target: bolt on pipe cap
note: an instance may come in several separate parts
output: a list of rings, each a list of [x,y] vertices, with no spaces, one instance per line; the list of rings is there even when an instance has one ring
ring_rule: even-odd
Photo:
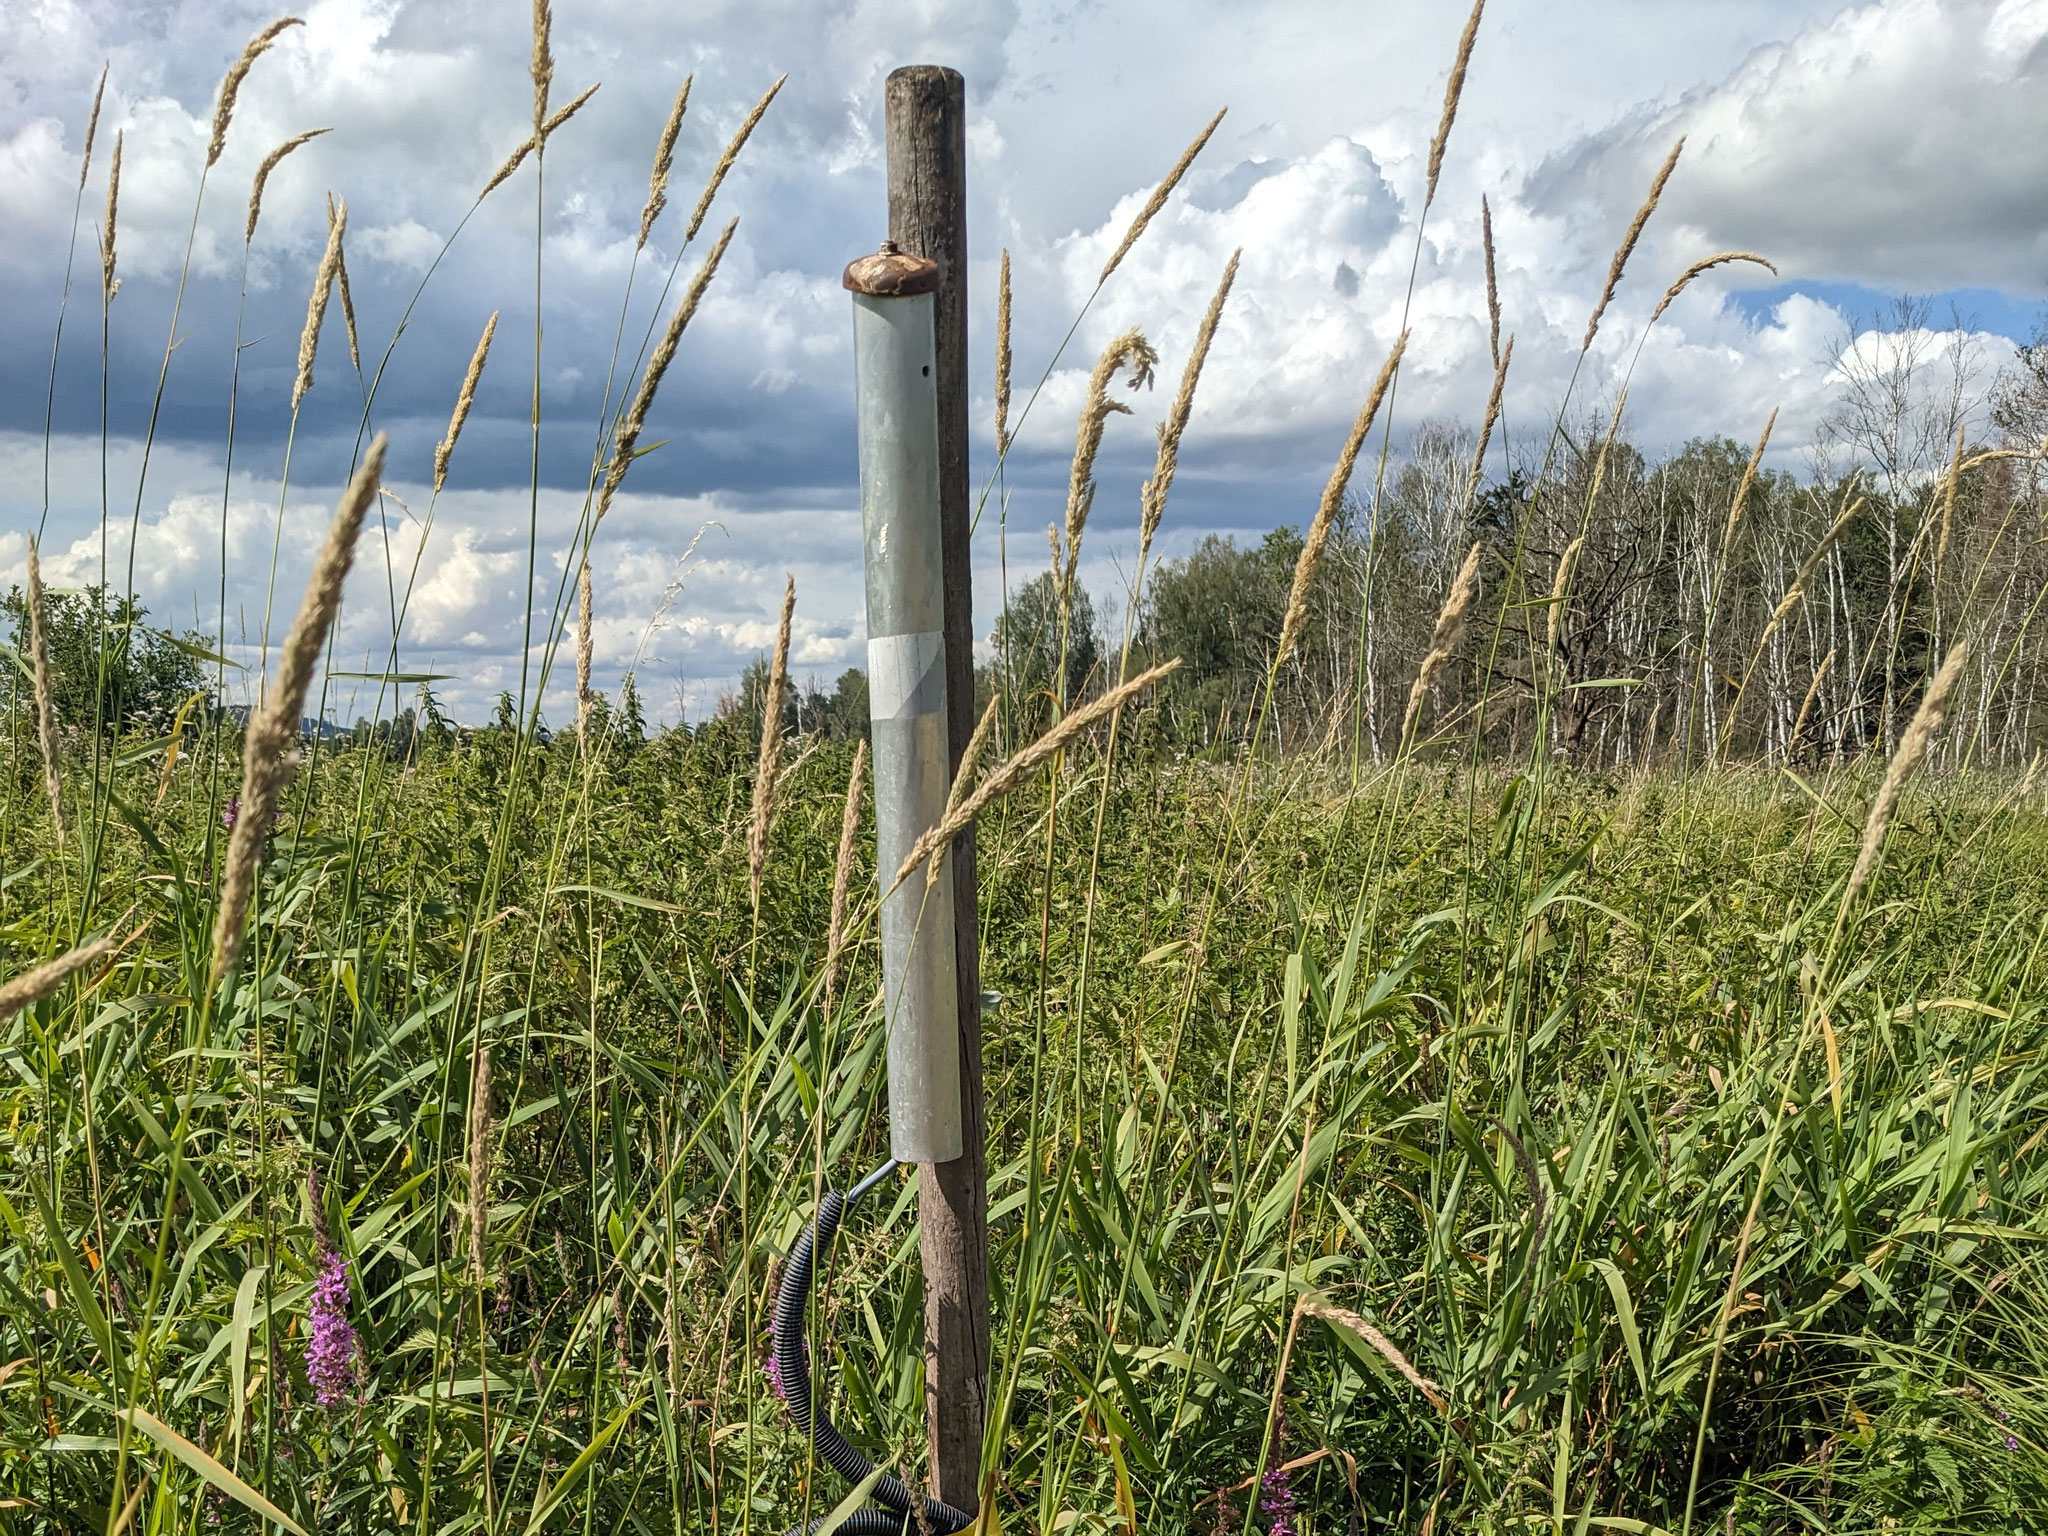
[[[893,241],[885,240],[876,253],[856,259],[845,268],[842,285],[849,291],[871,297],[902,297],[936,292],[944,282],[944,269],[938,262],[906,253]]]

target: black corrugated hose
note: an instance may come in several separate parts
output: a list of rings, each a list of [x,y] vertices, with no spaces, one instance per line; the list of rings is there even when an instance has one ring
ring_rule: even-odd
[[[803,1340],[818,1251],[830,1244],[848,1207],[882,1181],[897,1166],[892,1159],[847,1192],[825,1191],[813,1224],[801,1235],[783,1270],[771,1325],[771,1345],[788,1412],[800,1432],[808,1433],[819,1457],[856,1487],[874,1473],[875,1465],[845,1440],[822,1407],[813,1404],[811,1377]],[[895,1476],[884,1473],[873,1484],[869,1495],[880,1507],[857,1510],[836,1528],[847,1536],[891,1536],[923,1530],[944,1535],[965,1530],[973,1518],[959,1509],[911,1490]],[[822,1516],[792,1530],[788,1536],[808,1536],[825,1522]]]

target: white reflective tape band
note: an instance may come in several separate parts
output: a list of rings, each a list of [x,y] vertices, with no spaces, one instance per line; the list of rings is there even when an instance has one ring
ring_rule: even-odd
[[[870,638],[868,645],[870,717],[874,720],[904,719],[939,711],[944,701],[943,635],[938,631]]]

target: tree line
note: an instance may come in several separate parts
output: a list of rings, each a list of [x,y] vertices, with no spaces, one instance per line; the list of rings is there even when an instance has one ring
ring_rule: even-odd
[[[1181,660],[1143,721],[1142,740],[1169,751],[1236,752],[1247,742],[1380,761],[1401,749],[1414,683],[1457,571],[1476,544],[1482,593],[1447,664],[1434,668],[1414,723],[1424,751],[1452,739],[1505,759],[1537,746],[1594,769],[1739,760],[1811,762],[1894,748],[1926,678],[1955,644],[1969,644],[1968,680],[1951,746],[1976,761],[2025,766],[2048,745],[2048,675],[2040,610],[2048,596],[2048,509],[2040,448],[2048,441],[2048,323],[1989,381],[1962,325],[1936,331],[1924,306],[1907,299],[1879,326],[1841,337],[1834,395],[1800,471],[1762,467],[1765,443],[1704,436],[1655,461],[1598,414],[1520,440],[1477,465],[1473,431],[1457,422],[1428,421],[1412,432],[1386,483],[1345,501],[1318,567],[1297,646],[1273,666],[1304,535],[1284,525],[1246,543],[1214,534],[1146,573],[1141,593],[1107,624],[1085,586],[1049,570],[1012,587],[990,633],[977,691],[1004,695],[1006,734],[1034,735],[1065,709],[1159,659]],[[205,636],[152,629],[137,601],[95,590],[51,594],[49,619],[59,717],[69,726],[161,731],[205,717],[220,662]],[[784,691],[784,729],[838,740],[866,733],[866,677],[850,667],[827,688],[812,678]],[[426,688],[415,705],[344,734],[396,753],[462,735]],[[758,730],[768,663],[758,658],[695,731]],[[618,703],[596,701],[598,733],[633,746],[648,734],[639,692],[629,677]],[[17,634],[26,616],[18,589],[0,603]],[[515,727],[509,696],[484,730]]]
[[[983,685],[1040,701],[1071,700],[1166,656],[1183,663],[1162,688],[1153,730],[1179,749],[1240,748],[1258,730],[1282,748],[1380,760],[1401,749],[1411,692],[1457,572],[1476,544],[1483,590],[1448,664],[1434,670],[1418,716],[1422,742],[1454,740],[1504,759],[1540,746],[1595,769],[1753,759],[1806,763],[1895,748],[1927,678],[1957,644],[1970,647],[1951,750],[1978,762],[2026,766],[2048,745],[2048,666],[2040,611],[2048,594],[2048,513],[2041,452],[2048,441],[2048,324],[1992,377],[1962,324],[1936,330],[1925,303],[1901,299],[1882,325],[1841,336],[1832,399],[1799,469],[1765,468],[1767,442],[1704,436],[1655,461],[1616,430],[1613,414],[1557,425],[1477,467],[1473,432],[1454,422],[1416,428],[1387,485],[1346,502],[1317,573],[1301,642],[1276,672],[1272,665],[1303,536],[1283,526],[1248,544],[1213,535],[1150,573],[1126,635],[1101,632],[1085,591],[1064,608],[1051,572],[1010,593]]]

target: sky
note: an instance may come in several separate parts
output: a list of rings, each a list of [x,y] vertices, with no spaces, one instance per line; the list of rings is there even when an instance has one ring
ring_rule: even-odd
[[[132,584],[162,624],[224,635],[242,698],[290,616],[368,418],[393,446],[339,631],[337,670],[391,670],[393,609],[404,600],[396,670],[444,674],[435,689],[458,719],[483,719],[500,689],[538,689],[605,402],[728,218],[739,221],[728,255],[660,390],[637,462],[593,549],[595,683],[611,691],[630,667],[655,718],[701,717],[772,637],[785,572],[798,587],[791,672],[825,685],[864,654],[849,302],[838,277],[885,229],[882,83],[897,64],[938,61],[963,71],[968,101],[971,358],[977,489],[993,463],[993,312],[1000,253],[1014,262],[1017,402],[1037,393],[974,538],[977,629],[985,638],[1004,589],[1043,570],[1088,369],[1109,339],[1136,325],[1161,352],[1160,383],[1109,424],[1082,571],[1101,609],[1129,600],[1140,484],[1202,310],[1233,250],[1242,266],[1199,389],[1160,543],[1169,556],[1211,532],[1249,538],[1310,516],[1349,422],[1406,319],[1412,337],[1389,419],[1394,454],[1424,421],[1477,422],[1491,381],[1479,208],[1492,205],[1504,328],[1517,337],[1503,418],[1511,443],[1528,443],[1557,413],[1604,414],[1628,376],[1628,435],[1653,454],[1700,435],[1753,439],[1774,409],[1773,462],[1801,468],[1850,341],[1910,292],[1960,327],[1986,386],[2048,298],[2048,0],[1490,0],[1437,191],[1418,238],[1427,156],[1467,6],[1432,0],[556,0],[554,103],[602,86],[546,150],[471,212],[479,188],[530,128],[531,7],[522,0],[316,0],[247,75],[221,158],[200,186],[221,75],[275,12],[233,0],[9,0],[0,58],[0,585],[19,581],[35,528],[52,585]],[[289,402],[329,193],[345,202],[360,373],[333,307],[296,423]],[[1581,337],[1616,243],[1673,142],[1686,149],[1573,384]],[[1092,302],[1097,272],[1154,186],[1211,114],[1229,111],[1169,205]],[[680,248],[690,210],[720,148],[769,84],[788,75],[691,248]],[[431,497],[432,458],[473,346],[493,311],[500,325],[443,494]],[[635,254],[654,143],[684,76],[693,78],[667,211]],[[124,158],[103,392],[99,236],[115,134]],[[1732,265],[1702,277],[1645,333],[1663,288],[1694,259],[1727,248],[1763,253],[1779,271]],[[273,145],[327,127],[274,171],[244,263],[250,178]],[[374,685],[333,679],[326,713],[344,721],[371,710]],[[571,715],[565,649],[540,695],[556,722]],[[83,189],[79,156],[101,67],[107,92]]]

